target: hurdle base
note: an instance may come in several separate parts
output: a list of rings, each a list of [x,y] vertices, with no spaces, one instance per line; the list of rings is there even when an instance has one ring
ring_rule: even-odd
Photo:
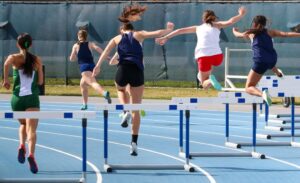
[[[286,120],[276,119],[270,119],[269,118],[268,123],[276,124],[280,124],[281,125],[286,124]]]
[[[300,147],[300,143],[298,142],[291,142],[291,146],[294,147],[298,147],[299,148]]]
[[[254,152],[251,152],[252,157],[255,158],[260,159],[264,159],[267,157],[265,155],[257,152],[252,151]]]
[[[278,131],[282,131],[285,129],[283,127],[273,126],[265,126],[265,129],[268,130]]]
[[[237,149],[242,147],[241,146],[241,145],[237,143],[229,142],[225,142],[225,146]]]
[[[257,136],[257,138],[263,138],[265,136],[271,137],[267,139],[270,139],[276,137],[291,137],[291,134],[271,134],[263,135],[265,134],[260,134],[260,137]],[[295,134],[294,137],[300,137],[300,134]]]
[[[256,134],[256,138],[265,139],[271,139],[271,135],[267,134]]]
[[[291,143],[289,142],[258,142],[257,141],[256,146],[291,146]],[[253,146],[253,143],[244,142],[240,142],[237,144],[240,144],[242,146]]]
[[[106,164],[105,163],[104,168],[108,173],[113,171],[114,170],[185,170],[190,172],[194,172],[195,171],[194,167],[190,166],[189,164],[179,165],[171,165],[165,164],[167,165],[157,164],[114,164],[116,165],[110,164]]]
[[[74,179],[76,178],[64,178],[60,179],[56,178],[43,178],[39,179],[21,178],[18,179],[14,178],[8,178],[6,179],[0,179],[0,182],[3,183],[84,183],[87,181],[83,178],[79,179],[80,178]]]

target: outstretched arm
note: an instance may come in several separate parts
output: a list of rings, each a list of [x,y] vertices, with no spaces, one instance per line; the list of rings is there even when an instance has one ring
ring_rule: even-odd
[[[246,34],[246,32],[239,32],[239,29],[235,27],[232,29],[232,31],[234,36],[238,38],[243,38],[250,39],[249,34]]]
[[[138,35],[139,35],[140,41],[144,40],[142,39],[153,38],[160,37],[165,35],[171,32],[174,28],[174,24],[170,22],[168,22],[166,28],[167,29],[163,29],[154,31],[140,31]]]
[[[93,71],[93,72],[92,76],[94,77],[98,75],[100,71],[100,68],[105,59],[107,58],[112,49],[116,47],[117,43],[116,40],[119,39],[120,36],[116,36],[116,37],[110,40],[110,41],[102,53]]]
[[[164,45],[167,41],[169,39],[178,35],[185,34],[197,33],[196,32],[196,30],[197,26],[192,26],[188,27],[182,28],[172,31],[174,32],[172,32],[160,38],[158,38],[156,39],[156,43],[161,44],[159,45]]]
[[[246,8],[244,7],[240,7],[238,11],[238,15],[235,16],[225,21],[218,21],[213,23],[213,25],[221,29],[222,28],[224,28],[232,25],[236,23],[244,17],[246,13]]]
[[[285,32],[277,30],[268,30],[269,35],[272,37],[300,37],[300,33],[294,32]]]

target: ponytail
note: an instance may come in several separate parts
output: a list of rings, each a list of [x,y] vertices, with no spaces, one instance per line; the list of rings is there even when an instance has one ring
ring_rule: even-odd
[[[23,72],[26,76],[31,77],[32,77],[33,70],[35,66],[36,58],[36,56],[32,54],[28,51],[29,48],[32,44],[32,40],[31,36],[27,33],[22,33],[24,34],[19,35],[17,39],[17,42],[21,49],[25,51],[25,62],[22,67],[23,68]]]
[[[202,16],[203,22],[211,25],[213,24],[213,22],[217,20],[217,16],[215,14],[212,10],[205,10]]]

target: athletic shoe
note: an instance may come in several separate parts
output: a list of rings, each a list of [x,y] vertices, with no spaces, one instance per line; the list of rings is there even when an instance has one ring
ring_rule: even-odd
[[[278,71],[280,74],[276,76],[282,79],[284,78],[284,74],[283,74],[282,70],[278,69]]]
[[[127,112],[123,113],[121,124],[122,127],[124,128],[128,127],[128,122],[131,118],[131,114],[128,110]]]
[[[222,87],[215,77],[214,75],[210,75],[209,78],[213,87],[217,90],[220,91],[222,90]]]
[[[33,156],[29,156],[27,159],[29,163],[30,169],[30,171],[34,174],[36,174],[38,171],[38,167],[36,163],[35,158]]]
[[[262,97],[264,101],[265,101],[268,106],[271,106],[272,104],[272,100],[270,95],[268,91],[269,90],[264,90],[263,93]]]
[[[131,146],[130,153],[131,156],[137,156],[138,155],[137,144],[135,142],[131,142]]]
[[[143,118],[144,117],[146,116],[146,112],[144,110],[140,110],[140,114]]]
[[[105,96],[103,97],[107,100],[108,104],[111,104],[112,102],[109,91],[105,91],[103,96]]]
[[[88,106],[86,105],[82,105],[81,110],[87,110],[88,108]]]
[[[19,163],[24,164],[25,162],[25,158],[26,150],[24,146],[20,146],[18,150],[18,161]]]

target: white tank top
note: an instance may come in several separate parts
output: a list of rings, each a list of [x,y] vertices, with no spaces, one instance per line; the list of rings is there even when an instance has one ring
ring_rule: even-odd
[[[217,55],[222,53],[221,49],[219,45],[220,37],[220,31],[218,28],[210,26],[212,25],[205,23],[196,27],[197,40],[197,44],[195,50],[195,59],[206,56],[210,56]]]

